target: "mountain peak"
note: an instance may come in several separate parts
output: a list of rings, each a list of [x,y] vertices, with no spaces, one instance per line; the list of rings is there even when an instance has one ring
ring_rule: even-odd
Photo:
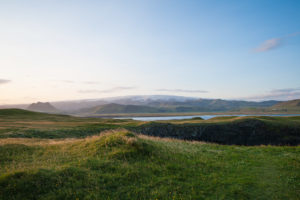
[[[38,103],[33,103],[29,105],[27,109],[33,111],[43,112],[50,113],[54,113],[59,111],[52,105],[48,102],[36,102]]]

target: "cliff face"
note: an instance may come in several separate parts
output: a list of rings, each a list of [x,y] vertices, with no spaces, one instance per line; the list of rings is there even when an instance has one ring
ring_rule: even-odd
[[[255,119],[246,119],[241,121],[213,124],[180,124],[158,123],[151,123],[143,125],[135,129],[136,132],[151,136],[168,137],[188,140],[192,140],[212,142],[221,144],[250,145],[296,145],[300,144],[300,126],[295,126],[285,125],[278,123],[274,123],[274,124]]]

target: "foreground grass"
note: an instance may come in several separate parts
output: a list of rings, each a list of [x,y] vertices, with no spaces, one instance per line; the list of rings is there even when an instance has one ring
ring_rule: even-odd
[[[138,136],[126,130],[115,130],[99,135],[82,139],[37,139],[15,138],[0,139],[0,199],[299,199],[300,189],[300,147],[285,147],[263,146],[249,147],[220,145],[196,142],[188,142],[170,139],[161,139],[143,136]]]

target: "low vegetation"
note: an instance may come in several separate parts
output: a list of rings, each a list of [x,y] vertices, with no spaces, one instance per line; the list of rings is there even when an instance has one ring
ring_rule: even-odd
[[[113,129],[124,128],[134,132],[152,136],[169,137],[188,140],[204,141],[225,144],[252,145],[270,144],[273,145],[296,145],[300,144],[300,117],[218,117],[208,120],[197,118],[182,120],[147,122],[136,121],[129,119],[115,119],[85,118],[73,117],[65,115],[57,115],[40,113],[14,109],[7,109],[5,110],[0,110],[0,138],[45,138],[49,139],[68,138],[82,138],[97,134],[102,131]]]
[[[0,110],[0,199],[146,199],[298,199],[300,191],[300,146],[244,146],[228,145],[155,137],[138,134],[141,129],[148,128],[147,135],[151,135],[156,131],[149,131],[158,126],[173,128],[174,132],[180,136],[188,134],[184,133],[179,134],[178,127],[183,127],[187,130],[192,130],[191,127],[218,126],[243,127],[241,124],[248,120],[254,120],[274,128],[291,127],[296,130],[299,125],[299,117],[254,117],[250,118],[238,117],[225,117],[208,120],[197,118],[186,120],[177,120],[165,122],[139,122],[127,119],[121,120],[112,119],[80,118],[63,115],[53,115],[13,109]],[[168,131],[166,137],[176,137]],[[298,131],[295,137],[299,137]]]
[[[300,187],[300,147],[283,147],[261,146],[255,147],[233,146],[226,146],[196,142],[188,142],[171,139],[161,139],[144,136],[139,136],[126,130],[117,130],[106,132],[95,136],[82,139],[0,139],[0,170],[1,174],[0,181],[0,199],[298,199]]]

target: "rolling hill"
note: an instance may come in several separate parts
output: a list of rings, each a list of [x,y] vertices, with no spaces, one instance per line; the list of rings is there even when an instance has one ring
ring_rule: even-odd
[[[272,106],[270,109],[280,111],[291,111],[289,112],[296,111],[300,111],[300,99],[296,99],[296,100],[287,101],[278,103]]]
[[[300,107],[300,99],[294,99],[296,100],[287,101],[278,103],[273,106],[274,107]]]
[[[299,147],[286,147],[260,146],[252,147],[219,145],[200,142],[189,142],[172,139],[163,139],[138,135],[126,130],[118,130],[110,131],[91,137],[74,139],[46,139],[42,140],[33,138],[0,139],[1,176],[0,181],[0,199],[84,199],[122,199],[126,200],[145,199],[265,199],[299,199]]]
[[[217,99],[187,99],[183,101],[165,100],[156,100],[147,100],[147,102],[137,102],[131,101],[132,104],[121,104],[125,102],[124,101],[117,103],[110,103],[83,109],[74,112],[74,114],[85,115],[115,114],[154,113],[180,113],[213,112],[235,111],[239,111],[244,108],[267,108],[279,102],[276,101],[254,102],[242,101],[232,101]],[[126,102],[127,103],[131,102],[128,99]]]
[[[179,112],[213,112],[236,111],[247,108],[268,108],[280,102],[278,101],[266,101],[258,102],[248,101],[234,100],[212,99],[205,99],[201,98],[189,97],[166,95],[141,95],[139,96],[128,96],[108,98],[95,99],[75,100],[55,102],[51,102],[51,105],[57,109],[65,113],[70,113],[74,114],[82,112],[82,110],[89,110],[94,111],[94,107],[102,106],[108,104],[130,105],[128,106],[132,108],[125,108],[126,112],[139,113],[143,110],[146,112],[150,109],[150,113],[157,112]],[[20,108],[24,109],[27,105],[0,105],[0,108]],[[49,109],[42,108],[34,109],[33,110],[45,112],[54,112],[53,108],[48,105]],[[134,106],[146,106],[151,108],[132,107]],[[114,111],[109,111],[109,113],[117,113]],[[117,105],[111,105],[111,106],[117,107]],[[34,107],[38,107],[35,104]],[[116,111],[119,110],[116,107]]]
[[[106,114],[125,113],[157,113],[166,112],[167,110],[163,108],[159,108],[147,106],[135,105],[124,105],[113,103],[109,104],[107,104],[85,109],[80,110],[79,113],[88,114],[88,115],[101,114]]]

